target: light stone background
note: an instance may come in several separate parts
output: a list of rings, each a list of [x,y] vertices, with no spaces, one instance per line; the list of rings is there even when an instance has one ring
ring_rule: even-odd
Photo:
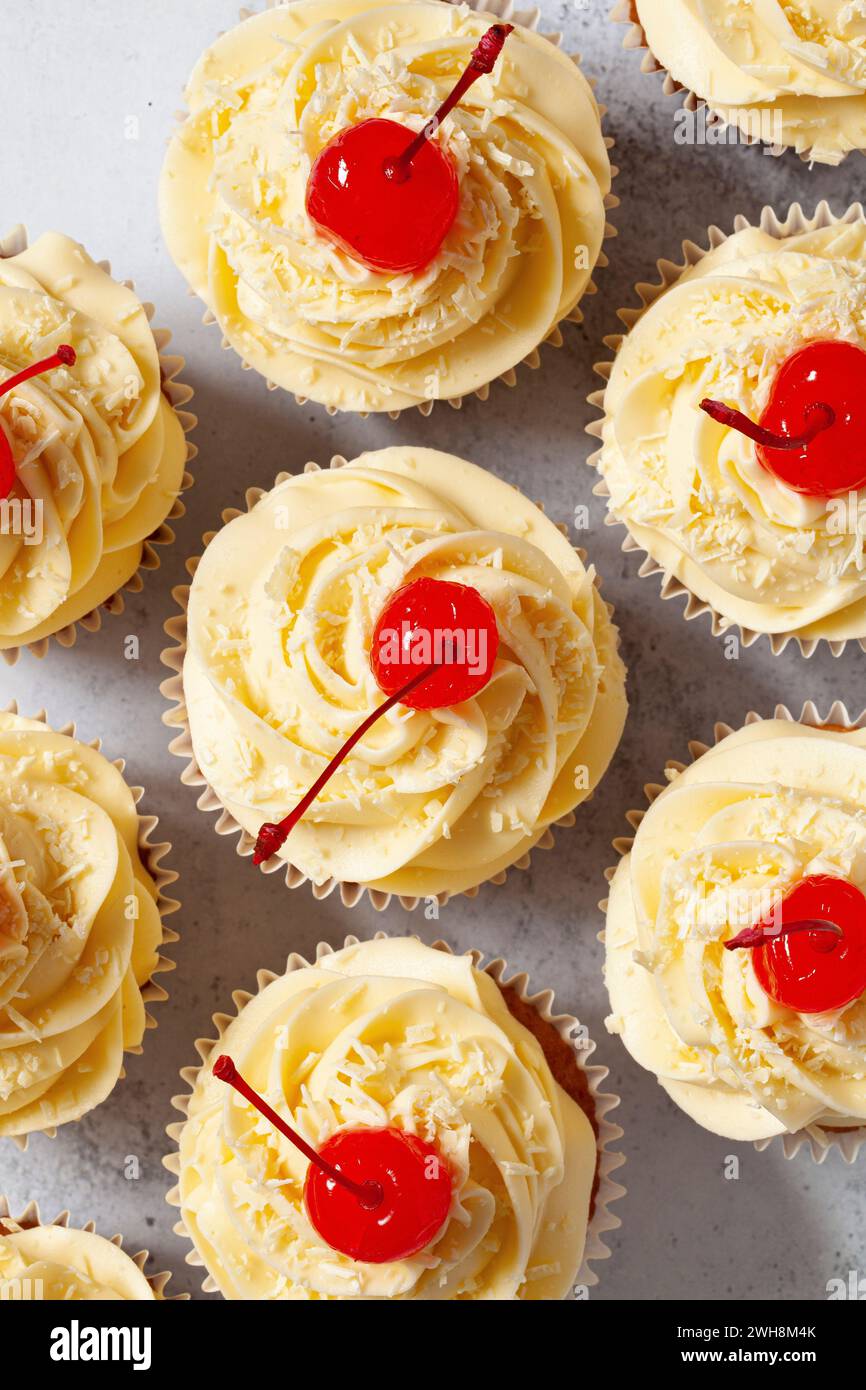
[[[623,1222],[594,1298],[822,1299],[828,1279],[866,1268],[864,1166],[785,1160],[778,1146],[762,1155],[706,1134],[680,1113],[605,1030],[598,909],[612,840],[668,756],[683,756],[689,739],[710,737],[716,718],[738,723],[751,708],[769,713],[777,700],[863,701],[866,658],[856,649],[834,661],[826,651],[806,662],[793,650],[774,660],[764,642],[729,662],[705,619],[684,625],[679,602],[661,603],[656,580],[637,580],[637,560],[620,554],[621,531],[603,527],[604,504],[591,496],[586,394],[595,388],[592,366],[636,280],[652,278],[656,257],[675,256],[682,238],[701,240],[709,221],[729,229],[734,215],[828,197],[839,211],[862,190],[863,163],[855,155],[839,170],[811,171],[792,156],[777,160],[749,148],[687,148],[674,143],[676,99],[663,100],[659,79],[641,75],[639,55],[621,49],[623,30],[608,23],[608,0],[541,0],[545,28],[560,28],[598,83],[616,145],[619,234],[582,328],[568,328],[564,351],[544,350],[541,371],[519,370],[517,388],[494,387],[488,402],[389,419],[330,418],[322,409],[271,392],[221,347],[162,247],[156,209],[157,176],[183,83],[200,51],[236,17],[236,0],[3,0],[3,146],[0,229],[24,220],[32,238],[52,227],[78,238],[157,305],[156,324],[170,326],[195,391],[200,455],[177,541],[125,612],[68,650],[0,669],[0,694],[59,723],[75,718],[84,737],[101,736],[110,756],[122,755],[173,845],[183,910],[171,920],[181,931],[169,1002],[156,1008],[159,1025],[108,1102],[53,1142],[38,1136],[24,1156],[7,1143],[0,1153],[0,1184],[18,1204],[35,1196],[49,1214],[62,1207],[155,1252],[156,1267],[174,1270],[173,1292],[199,1288],[163,1197],[171,1179],[161,1165],[179,1067],[196,1060],[193,1043],[236,988],[253,986],[256,967],[280,968],[288,952],[386,928],[503,954],[587,1023],[622,1101],[629,1195],[617,1208]],[[336,895],[316,903],[307,887],[290,894],[279,876],[259,878],[196,807],[162,721],[162,622],[175,611],[170,595],[202,533],[253,484],[269,485],[277,471],[400,442],[442,447],[489,467],[544,502],[550,516],[568,523],[581,503],[589,505],[591,528],[581,536],[618,612],[630,674],[631,719],[614,767],[593,801],[529,872],[446,906],[437,925],[394,905],[380,916],[366,903],[349,913]],[[140,637],[141,660],[124,660],[125,635]],[[738,1182],[722,1175],[729,1153],[741,1160]],[[123,1177],[128,1154],[140,1159],[140,1180]]]

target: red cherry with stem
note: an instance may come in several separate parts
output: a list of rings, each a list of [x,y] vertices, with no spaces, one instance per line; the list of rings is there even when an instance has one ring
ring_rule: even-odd
[[[70,345],[61,344],[54,354],[33,364],[17,373],[0,384],[0,398],[31,378],[61,366],[73,366],[76,360],[76,352]],[[14,460],[10,444],[4,432],[0,428],[0,499],[5,499],[9,494],[15,482],[16,473]]]
[[[495,614],[487,600],[474,588],[453,582],[420,577],[394,592],[377,619],[372,641],[371,666],[378,685],[385,694],[394,694],[422,664],[436,667],[429,678],[402,699],[403,704],[416,709],[443,708],[468,700],[480,692],[489,681],[498,650],[499,637]]]
[[[758,459],[762,466],[792,490],[819,498],[844,495],[866,486],[866,351],[854,343],[836,341],[816,341],[797,350],[779,368],[759,425],[720,401],[703,400],[700,407],[717,421],[737,430],[756,442]]]
[[[754,950],[753,965],[761,987],[772,1000],[799,1013],[816,1014],[842,1009],[866,992],[866,897],[856,886],[846,880],[828,875],[813,875],[799,882],[764,919],[724,943],[727,950],[746,948]]]
[[[384,1263],[409,1258],[430,1244],[444,1227],[450,1209],[452,1193],[451,1171],[434,1146],[395,1127],[338,1131],[318,1151],[301,1138],[241,1076],[231,1058],[222,1054],[213,1065],[214,1076],[232,1086],[311,1161],[304,1184],[304,1199],[312,1225],[330,1247],[365,1263]]]
[[[374,630],[371,664],[377,683],[388,698],[356,728],[292,811],[278,823],[266,822],[259,829],[253,856],[253,865],[259,865],[278,852],[293,829],[355,745],[379,719],[399,702],[411,708],[442,708],[472,698],[489,682],[500,641],[494,611],[480,593],[469,586],[422,577],[402,587],[387,601]]]
[[[435,142],[426,143],[413,163],[411,180],[388,179],[383,171],[387,161],[400,155],[406,144],[407,129],[392,120],[372,118],[342,132],[321,151],[312,168],[306,195],[306,211],[319,230],[355,260],[376,272],[412,273],[422,270],[435,257],[455,221],[459,204],[459,188],[454,164]]]
[[[359,1181],[374,1172],[383,1194],[381,1203],[372,1211],[361,1206],[345,1187],[337,1185],[321,1167],[309,1167],[304,1192],[306,1207],[312,1223],[328,1244],[359,1261],[378,1264],[410,1258],[431,1244],[447,1222],[452,1200],[452,1179],[450,1170],[433,1145],[398,1128],[342,1130],[330,1138],[319,1151],[335,1168]]]
[[[318,230],[356,260],[376,272],[415,273],[425,268],[438,252],[456,218],[460,201],[456,170],[449,156],[431,139],[448,113],[481,75],[492,71],[513,25],[497,23],[488,30],[478,44],[463,75],[422,131],[413,138],[405,126],[385,118],[370,118],[340,132],[320,152],[311,169],[306,192],[306,211]]]

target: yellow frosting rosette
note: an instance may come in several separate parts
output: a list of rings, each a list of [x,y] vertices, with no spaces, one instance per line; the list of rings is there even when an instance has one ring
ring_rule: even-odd
[[[142,1271],[122,1249],[96,1233],[53,1225],[21,1229],[10,1228],[9,1223],[0,1222],[0,1301],[21,1297],[43,1301],[154,1301],[156,1294]]]
[[[0,426],[10,443],[17,477],[0,519],[0,651],[10,653],[27,644],[41,654],[45,639],[73,626],[114,596],[135,575],[143,559],[146,541],[160,531],[182,488],[188,449],[183,433],[194,421],[178,414],[163,388],[161,359],[146,310],[131,288],[117,282],[76,241],[50,232],[14,254],[0,255],[0,377],[9,377],[68,343],[78,355],[75,364],[31,379],[0,399]],[[192,394],[185,388],[173,387],[173,399],[182,403]]]
[[[182,1229],[193,1242],[214,1286],[228,1299],[558,1299],[570,1292],[582,1263],[598,1156],[593,1125],[582,1107],[555,1081],[540,1043],[510,1012],[499,986],[467,956],[453,956],[408,937],[360,942],[277,976],[260,976],[261,993],[246,1000],[217,1043],[253,1087],[315,1147],[344,1128],[397,1126],[436,1146],[453,1171],[452,1207],[442,1231],[414,1258],[379,1264],[362,1263],[326,1247],[309,1220],[302,1197],[307,1161],[294,1146],[203,1066],[194,1077],[185,1123],[177,1128],[179,1152],[167,1161],[180,1180],[168,1199],[181,1207]]]
[[[457,220],[431,265],[417,275],[370,272],[321,236],[305,213],[305,191],[311,164],[324,145],[347,126],[374,117],[397,120],[410,131],[420,131],[455,83],[493,17],[437,0],[409,0],[377,5],[368,0],[298,0],[251,16],[217,41],[200,59],[185,90],[189,113],[171,141],[160,188],[161,221],[169,252],[218,322],[228,343],[271,383],[337,410],[392,411],[476,392],[531,354],[577,306],[600,254],[612,174],[597,103],[578,66],[548,39],[518,25],[492,75],[479,80],[443,124],[438,137],[454,162],[461,186]]]
[[[840,498],[819,498],[793,491],[760,464],[753,443],[736,431],[716,423],[699,408],[704,397],[720,400],[759,420],[777,372],[788,356],[809,341],[834,339],[866,346],[866,225],[859,207],[837,220],[824,203],[808,223],[795,205],[784,225],[767,209],[758,228],[741,221],[729,238],[715,237],[707,254],[693,248],[686,265],[649,292],[649,306],[641,313],[628,312],[630,330],[621,342],[602,398],[601,451],[594,458],[612,514],[665,575],[664,596],[685,590],[696,599],[686,616],[711,609],[717,633],[738,625],[747,642],[768,634],[775,652],[794,638],[807,656],[824,639],[838,652],[847,639],[866,639],[866,497],[862,491]]]
[[[69,1211],[63,1211],[52,1221],[43,1221],[37,1202],[30,1202],[23,1211],[15,1213],[6,1197],[0,1195],[0,1302],[61,1301],[159,1301],[172,1298],[165,1291],[171,1276],[166,1272],[144,1274],[150,1252],[142,1250],[133,1255],[126,1253],[120,1235],[107,1239],[98,1234],[92,1221],[80,1227],[71,1226]],[[176,1295],[177,1300],[186,1301],[189,1295]]]
[[[188,600],[185,652],[164,656],[170,665],[182,664],[182,709],[168,719],[188,725],[196,770],[246,836],[239,849],[247,854],[263,822],[279,820],[302,796],[351,732],[383,700],[369,663],[373,629],[386,600],[397,588],[421,576],[471,585],[494,607],[501,644],[490,682],[474,699],[440,710],[395,709],[368,732],[293,831],[279,856],[317,885],[362,884],[375,894],[442,898],[472,889],[519,861],[596,788],[619,742],[626,714],[625,679],[616,630],[590,571],[561,531],[517,490],[471,463],[437,451],[396,447],[364,455],[344,466],[285,478],[215,535],[197,566]]]
[[[162,995],[150,978],[168,965],[158,953],[166,934],[161,926],[161,886],[177,876],[158,870],[159,885],[142,860],[143,837],[134,796],[118,769],[96,749],[37,721],[6,711],[0,714],[0,1136],[18,1139],[79,1119],[107,1098],[122,1073],[124,1051],[139,1050],[146,1024],[145,1000]]]
[[[764,1142],[778,1135],[793,1139],[790,1154],[808,1137],[819,1161],[837,1141],[851,1160],[866,1135],[866,995],[840,1010],[807,1017],[772,1001],[760,986],[749,950],[727,951],[722,943],[765,916],[793,885],[814,873],[843,878],[866,890],[866,729],[796,722],[785,710],[774,719],[753,721],[724,737],[689,766],[669,765],[670,784],[653,801],[613,876],[607,909],[605,974],[612,1009],[607,1025],[688,1115],[712,1132],[734,1140]]]
[[[793,149],[813,162],[837,166],[851,150],[866,150],[866,15],[861,4],[846,0],[620,0],[614,16],[637,24],[652,56],[679,86],[686,88],[729,125],[738,128],[746,138]]]

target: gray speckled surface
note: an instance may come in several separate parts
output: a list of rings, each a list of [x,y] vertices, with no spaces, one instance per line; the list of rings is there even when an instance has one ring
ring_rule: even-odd
[[[198,1288],[163,1197],[170,1180],[160,1164],[179,1066],[195,1061],[193,1042],[235,988],[252,985],[256,966],[278,967],[290,948],[311,952],[318,940],[410,929],[505,955],[541,985],[556,983],[559,1004],[587,1022],[622,1102],[629,1193],[596,1298],[823,1298],[827,1279],[865,1268],[866,1190],[860,1169],[739,1147],[705,1134],[680,1113],[603,1029],[599,900],[612,839],[667,757],[683,755],[688,738],[709,736],[716,717],[738,723],[750,708],[768,712],[777,700],[863,701],[866,655],[771,658],[765,642],[729,662],[705,619],[685,626],[679,603],[661,603],[656,580],[637,580],[637,561],[620,554],[620,532],[603,527],[603,504],[591,497],[585,396],[595,385],[590,368],[635,280],[652,277],[656,257],[676,254],[681,238],[700,239],[709,221],[728,229],[735,214],[828,197],[840,211],[862,191],[863,162],[855,156],[839,170],[810,171],[795,158],[771,159],[755,148],[681,147],[674,142],[676,99],[663,100],[659,80],[641,75],[639,55],[621,51],[622,31],[607,22],[607,0],[541,1],[544,27],[561,29],[597,81],[617,143],[618,236],[582,329],[568,329],[564,351],[545,350],[541,372],[520,371],[516,389],[494,388],[489,401],[398,420],[338,418],[270,392],[221,348],[162,248],[155,207],[156,181],[166,138],[185,77],[202,48],[236,17],[236,0],[3,0],[4,136],[0,229],[22,219],[33,237],[53,227],[79,238],[157,304],[157,323],[170,326],[196,392],[200,456],[177,542],[126,611],[72,649],[0,670],[0,694],[30,711],[44,705],[56,723],[73,717],[86,737],[101,735],[111,756],[123,755],[173,843],[183,905],[170,1002],[157,1008],[159,1026],[108,1103],[52,1142],[39,1136],[23,1156],[9,1144],[0,1148],[0,1186],[19,1204],[33,1195],[50,1211],[64,1207],[153,1250],[158,1266],[174,1270],[173,1292]],[[582,537],[618,611],[630,673],[631,719],[613,770],[573,830],[559,833],[555,852],[537,856],[531,871],[445,908],[437,925],[393,907],[380,917],[366,903],[349,914],[336,896],[317,904],[306,889],[289,894],[278,877],[258,879],[196,809],[161,721],[162,623],[173,610],[169,589],[185,578],[183,563],[225,506],[240,503],[246,485],[269,483],[278,470],[404,440],[449,449],[499,472],[544,502],[551,516],[568,521],[579,503],[589,504],[592,529]],[[123,660],[123,638],[130,632],[141,638],[141,660]],[[723,1177],[726,1154],[741,1157],[739,1181]],[[140,1179],[123,1177],[128,1154],[140,1158]]]

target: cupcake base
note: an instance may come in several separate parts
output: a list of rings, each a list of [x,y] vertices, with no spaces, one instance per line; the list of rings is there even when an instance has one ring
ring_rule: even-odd
[[[165,866],[163,862],[173,849],[169,841],[155,842],[152,838],[159,824],[159,817],[149,814],[138,816],[138,848],[144,866],[157,888],[157,905],[162,925],[161,950],[150,979],[141,987],[141,996],[146,1012],[145,1030],[153,1030],[159,1025],[151,1013],[150,1006],[168,1000],[168,992],[156,981],[155,976],[175,970],[175,962],[162,954],[162,949],[175,943],[180,939],[179,934],[166,924],[165,919],[180,908],[180,902],[167,894],[166,890],[179,879],[178,872]],[[25,716],[44,723],[58,734],[72,738],[76,738],[76,726],[73,721],[56,727],[49,723],[45,709],[34,714]],[[11,1141],[23,1152],[28,1148],[29,1135],[11,1137]],[[145,794],[145,787],[129,786],[137,807]],[[58,1128],[54,1126],[37,1132],[50,1139],[57,1138]],[[4,708],[4,713],[20,714],[17,702],[12,700]],[[97,738],[85,745],[98,752],[102,752],[102,740]],[[125,759],[111,759],[113,765],[122,775],[125,767]],[[129,1055],[142,1055],[143,1045],[137,1045],[126,1050]],[[126,1077],[125,1068],[121,1068],[118,1078],[118,1083]]]
[[[563,346],[562,325],[566,323],[581,324],[585,318],[579,303],[552,328],[544,340],[516,365],[494,379],[510,389],[517,385],[517,368],[522,366],[536,371],[541,365],[541,347],[559,348]],[[453,3],[465,3],[470,10],[481,12],[497,19],[518,23],[524,27],[537,32],[540,14],[537,9],[521,11],[516,9],[514,0],[453,0]],[[429,416],[436,404],[446,404],[457,410],[461,409],[466,396],[427,400],[414,407],[424,417]],[[604,207],[608,214],[620,206],[620,200],[612,191],[604,197]],[[487,402],[492,381],[484,384],[472,393],[480,401]],[[208,309],[201,319],[204,326],[219,326],[216,316]],[[617,229],[606,219],[603,240],[608,241],[617,235]],[[602,249],[593,270],[606,269],[610,261]],[[238,16],[242,22],[260,11],[252,7],[243,7]],[[597,293],[598,288],[591,276],[584,291],[584,297]],[[561,35],[557,33],[541,33],[557,48],[561,43]],[[375,412],[393,420],[401,418],[402,410]],[[279,8],[287,0],[266,0],[265,9]],[[295,394],[294,399],[300,407],[310,403],[310,397]],[[603,140],[609,152],[615,147],[614,137],[606,135]],[[343,413],[336,406],[323,406],[329,416]],[[276,382],[265,379],[266,388],[271,392],[280,389]],[[603,125],[607,108],[599,104],[599,116]],[[611,178],[614,182],[619,172],[616,165],[611,165]],[[182,123],[186,118],[186,110],[180,110],[176,119]],[[231,344],[223,337],[221,347],[232,352]],[[254,370],[251,364],[241,359],[243,370]],[[359,411],[360,418],[367,419],[374,412]],[[587,75],[587,79],[594,92],[597,83]],[[578,64],[580,55],[569,55]]]
[[[47,636],[0,650],[0,657],[10,666],[16,665],[24,649],[40,659],[47,654],[52,640],[65,649],[75,645],[79,629],[93,634],[102,627],[102,612],[119,616],[125,609],[124,593],[138,594],[144,588],[143,573],[159,569],[161,561],[157,549],[174,543],[175,534],[168,522],[180,520],[187,510],[180,499],[181,494],[191,488],[194,480],[188,466],[197,456],[198,450],[188,437],[197,425],[197,417],[186,408],[193,398],[193,389],[178,379],[186,366],[182,356],[165,352],[173,338],[169,330],[156,328],[152,330],[158,354],[163,394],[176,415],[186,437],[186,463],[179,492],[161,525],[144,540],[141,559],[136,570],[119,590],[110,595],[92,610]],[[25,228],[19,225],[4,237],[0,237],[0,259],[8,258],[26,250],[28,242]],[[155,312],[153,304],[142,303],[148,320],[152,322]],[[109,261],[99,261],[98,267],[110,275],[111,269]],[[135,290],[132,280],[123,280],[124,287]]]
[[[780,1144],[787,1159],[794,1159],[802,1149],[807,1148],[814,1162],[822,1164],[831,1152],[837,1152],[844,1163],[853,1164],[866,1140],[866,1126],[832,1128],[812,1125],[800,1131],[753,1141],[754,1148],[761,1153],[775,1143]],[[777,704],[770,716],[751,711],[747,714],[742,726],[733,726],[718,721],[714,727],[712,744],[693,739],[688,745],[692,764],[738,728],[770,718],[797,723],[813,728],[847,731],[866,728],[866,709],[853,719],[843,702],[835,701],[824,718],[813,701],[806,701],[798,717],[785,704]],[[620,858],[631,852],[635,836],[623,836],[613,840],[613,847]],[[643,789],[650,806],[670,784],[666,783],[649,783]],[[628,811],[625,818],[635,832],[646,814],[645,808]],[[689,764],[675,759],[668,759],[665,764],[666,773],[681,773]],[[606,878],[609,883],[617,871],[615,865],[606,871]],[[606,914],[608,904],[606,899],[599,904],[602,912]]]
[[[746,627],[721,614],[648,553],[632,535],[626,524],[608,511],[604,520],[607,526],[622,526],[626,533],[621,548],[624,553],[642,555],[643,559],[637,572],[639,578],[659,576],[661,599],[685,599],[683,615],[686,621],[709,615],[713,637],[736,633],[745,649],[766,635],[774,656],[780,654],[794,641],[805,658],[811,657],[822,645],[826,645],[834,657],[839,657],[850,640],[866,652],[866,637],[841,640],[799,635],[795,632],[770,634]],[[682,260],[677,263],[663,258],[656,263],[660,279],[651,283],[639,281],[634,290],[641,304],[617,310],[617,316],[625,326],[626,333],[606,336],[603,343],[614,355],[595,364],[594,373],[608,383],[612,372],[615,358],[626,336],[649,308],[680,279],[682,275],[728,239],[728,234],[714,225],[707,230],[705,247],[690,240],[681,243]],[[756,225],[743,215],[734,218],[734,233],[753,227],[778,238],[792,237],[832,225],[866,221],[866,214],[861,204],[854,204],[840,218],[835,215],[826,200],[821,200],[811,218],[806,217],[799,203],[793,203],[782,220],[771,206],[765,206]],[[605,412],[606,388],[589,394],[588,401],[602,416],[587,426],[587,434],[601,441]],[[593,490],[594,495],[607,499],[610,491],[601,475]],[[587,460],[590,467],[599,472],[602,449],[597,449]]]
[[[187,762],[180,779],[185,785],[202,789],[197,802],[198,809],[217,816],[214,826],[216,833],[223,836],[237,835],[236,854],[245,859],[252,858],[256,841],[225,807],[210,785],[195,758],[183,689],[183,668],[187,644],[187,615],[190,587],[186,585],[173,588],[172,595],[182,613],[165,621],[164,630],[174,644],[161,652],[161,662],[175,674],[160,683],[160,691],[173,707],[162,716],[165,724],[180,731],[169,745],[169,751]],[[331,878],[320,884],[314,883],[296,866],[275,856],[258,867],[264,875],[284,871],[287,888],[295,889],[308,882],[315,899],[325,899],[338,888],[343,905],[348,908],[356,906],[366,894],[375,911],[386,910],[395,895],[363,884]],[[510,871],[528,871],[533,853],[554,849],[553,829],[574,827],[577,814],[572,810],[549,825],[531,850],[491,877],[457,895],[441,893],[429,899],[415,896],[398,896],[397,900],[406,911],[414,911],[422,902],[435,901],[439,907],[446,905],[450,896],[475,897],[482,886],[503,886]],[[248,488],[244,496],[248,513],[265,494],[265,488]],[[243,514],[238,508],[228,508],[220,516],[224,525]],[[191,578],[195,573],[201,557],[195,556],[185,563]],[[329,469],[344,467],[348,461],[338,454],[331,459]],[[293,475],[282,471],[273,482],[275,488]],[[320,472],[320,466],[314,462],[307,462],[304,472]],[[206,547],[217,532],[207,532],[202,539]],[[601,579],[596,572],[592,581],[601,594]],[[576,547],[581,562],[587,563],[586,552]],[[613,621],[614,607],[606,604],[608,616]]]
[[[469,951],[474,967],[487,973],[499,987],[513,1016],[533,1033],[542,1048],[556,1080],[588,1115],[596,1137],[597,1165],[583,1260],[575,1281],[573,1298],[584,1298],[600,1279],[593,1266],[611,1256],[603,1236],[622,1225],[610,1208],[627,1190],[612,1176],[626,1161],[616,1147],[624,1132],[608,1116],[621,1103],[618,1096],[600,1089],[609,1074],[605,1067],[588,1063],[596,1048],[575,1016],[553,1013],[554,993],[550,990],[531,993],[527,973],[509,975],[507,962],[500,957],[484,964],[481,951]],[[217,1037],[195,1040],[196,1049],[205,1067],[233,1018],[220,1012],[212,1017]],[[172,1105],[185,1117],[201,1065],[182,1069],[180,1075],[189,1093],[173,1097]],[[294,951],[286,961],[286,973],[308,967],[311,963]],[[258,994],[278,977],[273,971],[259,970],[256,979]],[[175,1150],[162,1160],[166,1168],[177,1177],[179,1173],[179,1152]],[[238,990],[232,996],[237,1015],[254,994]],[[168,1137],[178,1146],[184,1121],[167,1126]],[[186,1254],[186,1263],[197,1268],[206,1267],[196,1248]],[[317,945],[315,964],[335,952],[327,942]],[[201,1284],[205,1293],[219,1293],[218,1286],[208,1273]],[[176,1185],[165,1198],[171,1206],[181,1207],[179,1189]],[[173,1228],[177,1235],[191,1239],[181,1219]],[[451,947],[440,939],[432,947],[453,955]],[[359,944],[359,937],[349,935],[343,943],[343,948]],[[382,940],[390,934],[378,931],[373,939]]]

